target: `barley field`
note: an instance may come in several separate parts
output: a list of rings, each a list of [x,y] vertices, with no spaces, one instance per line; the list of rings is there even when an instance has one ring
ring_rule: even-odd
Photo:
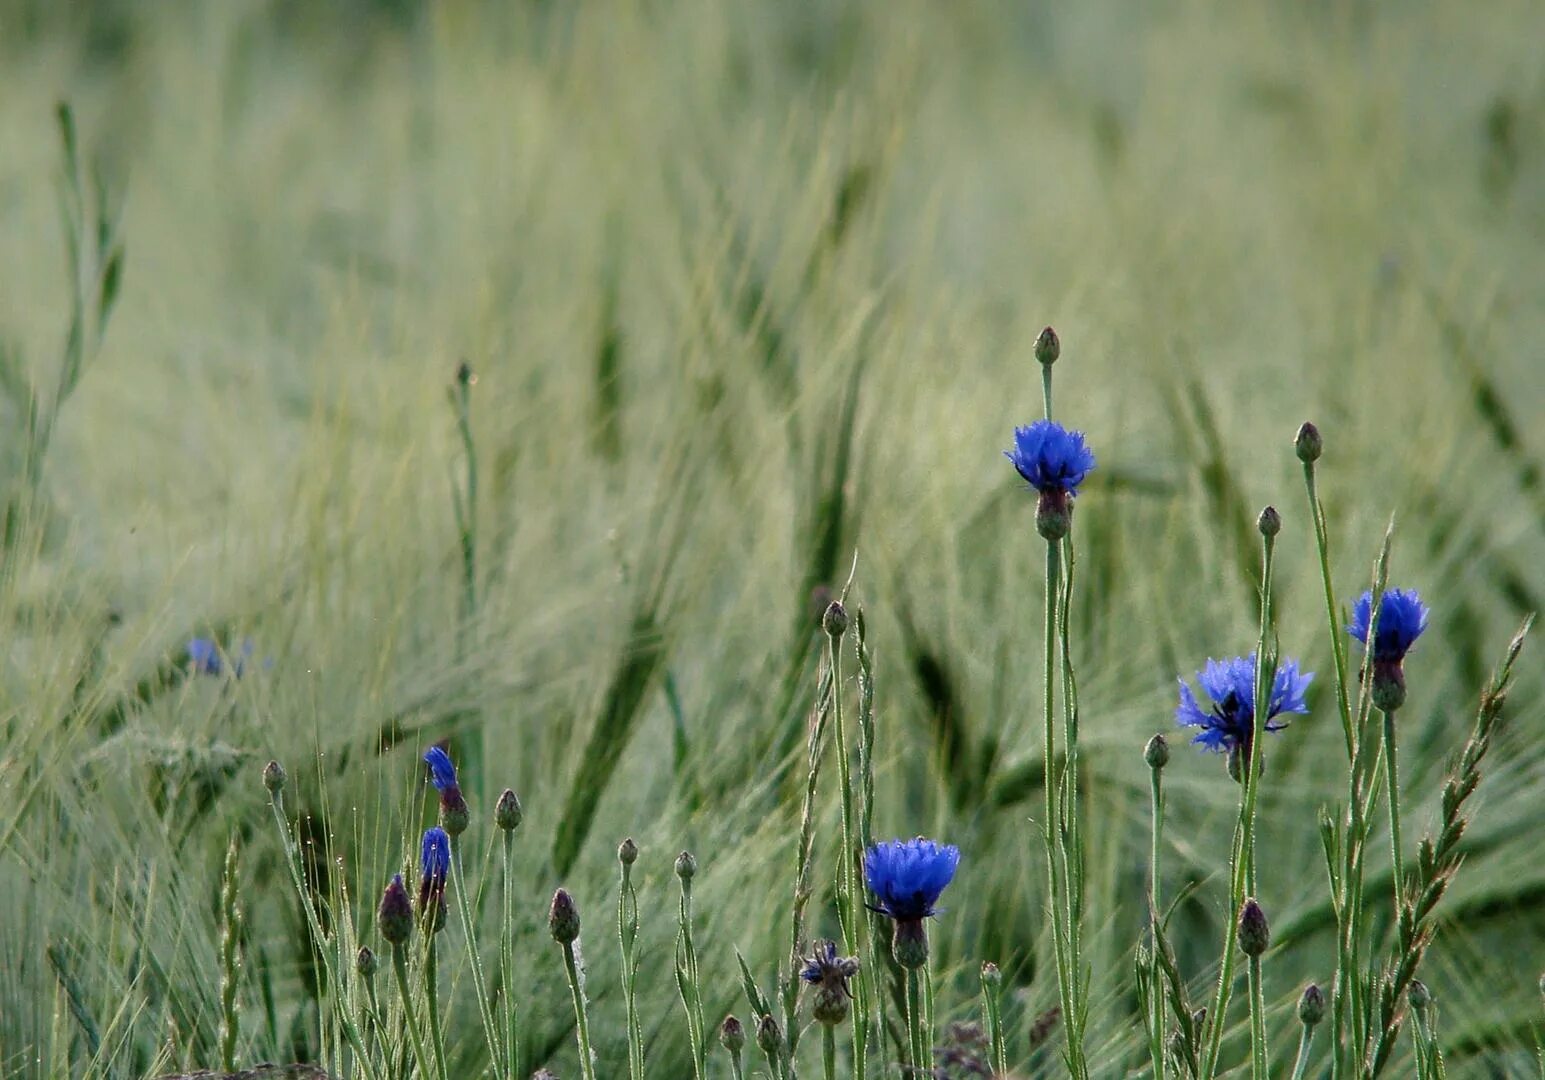
[[[0,1076],[132,1078],[305,1062],[334,1077],[728,1077],[741,1074],[716,1034],[726,1013],[746,1024],[745,1073],[777,1078],[840,1076],[1185,1077],[1184,1025],[1139,988],[1151,953],[1152,851],[1173,958],[1193,1006],[1212,1005],[1230,946],[1243,794],[1252,798],[1248,877],[1270,921],[1270,946],[1247,992],[1243,958],[1201,1035],[1206,1076],[1542,1077],[1545,870],[1538,850],[1545,757],[1545,669],[1538,640],[1523,642],[1503,704],[1481,693],[1545,588],[1545,8],[1531,0],[1409,3],[768,3],[751,0],[199,2],[0,2],[0,630]],[[1387,584],[1419,590],[1431,621],[1406,663],[1397,734],[1406,880],[1444,879],[1419,974],[1430,1001],[1406,1004],[1386,1061],[1336,1060],[1328,1016],[1296,1073],[1304,984],[1337,981],[1339,931],[1319,822],[1350,812],[1337,656],[1356,712],[1362,649],[1342,632],[1391,526]],[[1263,644],[1317,675],[1245,784],[1176,725],[1177,680]],[[928,922],[922,1063],[916,1059],[907,983],[853,845],[916,835],[959,847],[959,868]],[[394,872],[414,891],[436,802],[421,755],[448,747],[472,816],[456,847],[446,930],[411,939],[406,1014],[376,912]],[[1064,545],[1038,536],[1037,498],[1002,455],[1044,410],[1042,370],[1053,374],[1053,413],[1096,454]],[[801,949],[826,936],[861,956],[853,1015],[835,1028],[783,1010],[801,829],[813,840]],[[1371,715],[1363,968],[1376,980],[1401,949],[1377,717]],[[1501,710],[1449,869],[1429,874],[1418,844],[1453,825],[1444,777],[1464,774],[1478,705]],[[1048,867],[1045,719],[1054,713],[1064,812],[1076,816],[1078,902],[1057,895]],[[1294,433],[1317,424],[1332,613]],[[619,949],[619,843],[635,840],[636,939]],[[573,990],[549,902],[562,886],[582,920]],[[1258,513],[1277,509],[1267,633],[1262,632]],[[1147,742],[1165,732],[1162,836],[1153,842]],[[1063,550],[1055,640],[1046,640],[1047,559]],[[759,1014],[798,1022],[765,1059],[754,1034]],[[1058,975],[1070,907],[1077,907],[1079,971]],[[492,817],[507,786],[524,813],[508,833]],[[1067,690],[1076,689],[1077,758],[1063,744]],[[676,861],[694,855],[688,934]],[[840,596],[848,633],[830,639],[821,614]],[[1043,370],[1035,343],[1050,324],[1061,354]],[[373,981],[355,967],[361,943],[381,954]],[[262,780],[271,759],[288,775],[277,799]],[[873,1019],[863,1065],[852,1030]]]

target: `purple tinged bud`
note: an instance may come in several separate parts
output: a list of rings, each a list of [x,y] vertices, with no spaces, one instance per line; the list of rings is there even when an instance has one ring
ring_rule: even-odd
[[[1306,421],[1299,429],[1294,441],[1295,451],[1299,459],[1306,465],[1315,463],[1321,456],[1323,449],[1322,437],[1316,426],[1311,422]]]
[[[459,787],[452,787],[443,792],[440,797],[439,820],[440,825],[449,836],[454,837],[461,835],[470,824],[470,809]]]
[[[929,946],[925,924],[921,919],[897,919],[894,924],[892,948],[895,960],[902,967],[908,969],[918,969],[926,964],[929,954]]]
[[[571,945],[580,936],[580,916],[572,896],[565,890],[560,887],[555,893],[552,899],[549,916],[549,930],[555,941],[566,946]]]
[[[1257,527],[1262,536],[1270,539],[1276,537],[1281,531],[1282,522],[1279,512],[1272,506],[1268,506],[1263,509],[1258,517]]]
[[[1038,362],[1045,366],[1049,366],[1057,361],[1060,356],[1060,340],[1054,329],[1048,325],[1039,334],[1034,344],[1034,355]]]
[[[374,952],[367,946],[361,946],[356,956],[356,969],[359,975],[368,980],[374,977],[378,969],[378,961]]]
[[[1312,1028],[1322,1021],[1326,1007],[1326,1000],[1323,992],[1317,984],[1311,982],[1305,988],[1298,1003],[1297,1010],[1298,1017],[1305,1026]]]
[[[394,876],[384,892],[378,911],[378,927],[383,939],[394,946],[403,945],[411,934],[413,919],[412,905],[400,874]]]
[[[721,1025],[719,1031],[719,1039],[723,1047],[732,1055],[738,1055],[745,1046],[746,1038],[743,1026],[736,1016],[728,1014]]]
[[[625,867],[630,867],[635,864],[639,856],[639,848],[632,838],[628,837],[623,840],[618,848],[617,856],[620,864]]]
[[[772,1014],[768,1013],[763,1015],[759,1020],[756,1034],[757,1045],[764,1053],[770,1056],[776,1055],[780,1052],[783,1041],[783,1034],[780,1026]]]
[[[1146,745],[1144,753],[1144,760],[1149,767],[1154,770],[1162,770],[1167,764],[1170,756],[1167,741],[1162,733],[1156,733]]]
[[[495,820],[497,827],[507,833],[511,832],[518,828],[523,820],[523,810],[519,800],[513,790],[507,788],[502,793],[496,805],[495,812]]]
[[[287,774],[283,766],[276,760],[271,760],[264,767],[262,773],[263,786],[275,797],[284,790],[287,782]]]
[[[847,631],[849,624],[849,616],[843,604],[838,600],[833,600],[827,607],[823,615],[822,624],[825,633],[832,638],[841,638]]]
[[[1266,916],[1256,900],[1248,897],[1240,910],[1238,929],[1238,942],[1240,950],[1248,957],[1258,957],[1266,951],[1270,943],[1270,935]]]

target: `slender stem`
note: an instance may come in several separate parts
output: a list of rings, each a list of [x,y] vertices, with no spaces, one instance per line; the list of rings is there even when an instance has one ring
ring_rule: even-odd
[[[1061,829],[1058,836],[1066,889],[1068,971],[1073,1007],[1064,1011],[1070,1068],[1075,1080],[1085,1080],[1089,1072],[1083,1048],[1087,978],[1082,957],[1083,872],[1084,861],[1078,801],[1078,766],[1079,756],[1077,690],[1071,659],[1069,616],[1075,563],[1070,532],[1063,540],[1061,579],[1059,585],[1058,632],[1063,694],[1062,706],[1065,744],[1060,793]]]
[[[824,1080],[836,1080],[837,1075],[836,1066],[836,1043],[834,1025],[822,1023],[823,1071]]]
[[[439,1077],[443,1080],[449,1080],[450,1076],[446,1063],[443,1029],[438,994],[438,962],[437,933],[431,931],[428,936],[425,970],[425,981],[431,1042]]]
[[[1252,1065],[1252,1080],[1271,1080],[1268,1068],[1268,1051],[1265,1022],[1265,1010],[1261,958],[1257,955],[1249,958],[1248,968],[1250,1003]]]
[[[807,780],[803,801],[800,832],[796,852],[796,869],[793,900],[791,910],[788,956],[792,969],[786,978],[779,975],[783,1009],[783,1024],[788,1036],[791,1055],[798,1044],[797,999],[799,981],[796,974],[804,944],[804,915],[811,893],[810,872],[816,817],[816,802],[826,729],[831,715],[833,688],[832,670],[828,661],[818,680],[816,702],[807,742]]]
[[[839,863],[838,897],[845,952],[849,955],[861,955],[866,936],[866,910],[861,900],[858,865],[859,841],[843,705],[842,652],[838,635],[828,634],[828,660],[832,676],[832,711],[840,793],[842,828],[842,851]],[[861,965],[855,984],[853,1018],[853,1076],[859,1080],[868,1080],[867,1047],[869,1024],[869,965]]]
[[[910,1041],[910,1055],[913,1075],[927,1075],[924,1071],[928,1064],[921,1009],[918,971],[914,968],[907,968],[905,977],[907,1017]]]
[[[392,962],[404,1015],[404,1025],[407,1030],[419,1072],[424,1076],[430,1075],[430,1058],[424,1046],[408,979],[405,944],[393,944],[392,949]]]
[[[1305,484],[1310,507],[1332,646],[1336,694],[1339,715],[1343,726],[1345,745],[1349,763],[1355,754],[1355,740],[1347,678],[1347,654],[1343,631],[1339,624],[1331,574],[1326,521],[1322,504],[1317,495],[1314,464],[1304,464]]]
[[[475,934],[462,866],[461,851],[459,842],[451,860],[452,887],[456,895],[458,912],[467,951],[471,961],[473,986],[478,1002],[478,1010],[489,1052],[489,1062],[500,1062],[502,1051],[485,981],[478,938]]]
[[[1302,1028],[1295,1062],[1290,1080],[1303,1080],[1309,1061],[1309,1056],[1314,1028],[1306,1023]]]
[[[1043,389],[1044,410],[1046,419],[1052,419],[1052,364],[1041,364]]]
[[[1151,808],[1150,901],[1151,926],[1157,927],[1161,914],[1161,866],[1160,862],[1163,815],[1162,768],[1154,767],[1150,769]],[[1150,1055],[1155,1080],[1165,1080],[1166,1062],[1163,1048],[1164,1012],[1164,997],[1162,993],[1158,942],[1154,941],[1150,969]]]
[[[1057,667],[1057,610],[1060,574],[1060,549],[1057,541],[1047,541],[1045,591],[1043,699],[1044,823],[1048,865],[1048,887],[1050,892],[1055,956],[1059,993],[1064,1018],[1071,1016],[1073,1009],[1072,973],[1068,952],[1063,901],[1065,894],[1059,857],[1058,783],[1055,762],[1055,678]]]
[[[1001,1012],[1001,987],[990,982],[984,973],[982,981],[983,1010],[990,1037],[993,1073],[995,1077],[1008,1077],[1006,1047]]]
[[[1395,916],[1398,920],[1401,909],[1404,879],[1403,860],[1403,847],[1401,829],[1395,723],[1395,713],[1383,712],[1383,738],[1386,767],[1387,795],[1389,808],[1391,847],[1394,887]]]
[[[677,969],[678,985],[686,1017],[694,1074],[697,1080],[703,1080],[706,1072],[706,1048],[705,1027],[698,964],[692,932],[691,877],[681,876],[680,881],[679,931],[677,945]]]
[[[518,1018],[514,993],[513,932],[513,896],[511,862],[513,842],[513,831],[504,831],[502,846],[501,894],[502,908],[500,953],[502,993],[502,1007],[505,1030],[505,1080],[514,1080],[519,1074],[519,1043]]]
[[[576,1017],[576,1035],[581,1066],[581,1074],[584,1080],[595,1080],[595,1066],[589,1031],[587,1008],[573,943],[562,943],[561,947]]]
[[[631,880],[631,867],[625,863],[621,866],[621,880],[618,900],[617,921],[622,963],[621,973],[626,1017],[630,1080],[643,1080],[643,1048],[641,1026],[636,999],[637,969],[636,941],[640,923],[637,902],[637,895]]]
[[[731,1062],[732,1076],[733,1080],[744,1080],[744,1075],[742,1063],[742,1052],[738,1049],[734,1049],[729,1051]]]

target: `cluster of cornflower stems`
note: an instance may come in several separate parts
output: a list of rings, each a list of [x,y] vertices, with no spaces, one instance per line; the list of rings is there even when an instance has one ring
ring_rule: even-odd
[[[1320,830],[1336,922],[1334,979],[1328,996],[1311,984],[1300,1001],[1293,1080],[1309,1075],[1317,1024],[1328,1015],[1331,1031],[1324,1070],[1335,1080],[1372,1080],[1389,1066],[1398,1034],[1409,1018],[1417,1080],[1445,1077],[1431,995],[1415,976],[1435,932],[1434,912],[1458,866],[1463,807],[1477,785],[1528,623],[1518,633],[1484,693],[1474,727],[1444,791],[1438,834],[1421,841],[1410,877],[1401,832],[1395,701],[1377,702],[1375,649],[1390,561],[1392,526],[1373,567],[1363,661],[1354,673],[1332,578],[1326,515],[1316,487],[1319,434],[1306,424],[1297,439],[1330,636],[1335,699],[1348,766],[1346,804],[1321,814]],[[787,947],[770,999],[741,958],[742,987],[755,1021],[755,1041],[774,1080],[796,1080],[802,1034],[800,972],[807,949],[821,783],[828,755],[835,758],[840,828],[833,892],[843,954],[855,960],[845,1075],[861,1080],[884,1076],[898,1059],[907,1075],[933,1074],[937,1007],[924,936],[924,963],[899,966],[868,903],[864,857],[873,844],[875,768],[874,672],[861,608],[851,618],[857,709],[847,709],[844,644],[851,577],[823,620],[824,646],[810,718]],[[1135,951],[1135,975],[1152,1077],[1211,1078],[1230,1066],[1223,1054],[1238,957],[1244,954],[1251,1077],[1271,1076],[1263,966],[1269,942],[1260,896],[1256,823],[1278,660],[1273,591],[1275,544],[1282,518],[1269,506],[1257,522],[1262,539],[1249,740],[1236,761],[1240,795],[1227,872],[1227,912],[1215,983],[1205,1008],[1195,1008],[1165,929],[1183,891],[1163,907],[1164,768],[1170,754],[1161,734],[1149,743],[1151,814],[1148,935]],[[417,912],[418,938],[389,944],[397,1001],[384,1010],[374,984],[375,958],[346,918],[328,932],[305,879],[294,831],[283,809],[284,771],[272,763],[264,777],[289,872],[336,1008],[325,1022],[324,1042],[368,1080],[409,1074],[450,1080],[438,979],[438,924],[433,910]],[[1085,856],[1079,802],[1079,710],[1069,620],[1074,558],[1069,510],[1060,531],[1045,532],[1043,711],[1044,803],[1040,832],[1046,861],[1048,909],[1063,1036],[1061,1059],[1072,1080],[1088,1080],[1091,1070],[1085,1046],[1090,974],[1083,956]],[[513,926],[513,849],[519,801],[512,822],[499,817],[501,914],[495,986],[485,972],[464,868],[459,826],[453,830],[444,890],[454,894],[491,1075],[514,1080],[522,1069]],[[683,851],[674,865],[680,883],[674,968],[694,1080],[708,1080],[710,1033],[694,932],[693,889],[697,859]],[[633,869],[639,850],[629,839],[620,847],[616,920],[628,1080],[644,1080],[646,1046],[638,1003],[641,915]],[[592,1041],[575,901],[559,889],[549,918],[570,990],[581,1076],[601,1075]],[[239,1018],[235,997],[239,911],[235,905],[236,847],[232,844],[223,889],[221,1064],[234,1069]],[[453,397],[469,470],[456,512],[463,539],[462,614],[475,614],[475,454],[467,412],[469,373],[461,372]],[[1363,881],[1382,797],[1389,828],[1393,885],[1389,954],[1380,955]],[[980,972],[986,1070],[1010,1075],[1000,970],[989,962]],[[736,1080],[744,1076],[745,1030],[730,1016],[717,1031]],[[840,1064],[837,1023],[821,1023],[822,1077],[835,1080]],[[902,987],[904,1041],[893,1039],[881,977]],[[1045,418],[1052,419],[1052,362],[1042,359]]]

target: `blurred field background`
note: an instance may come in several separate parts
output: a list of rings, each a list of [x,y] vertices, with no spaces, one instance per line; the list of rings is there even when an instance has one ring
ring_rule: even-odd
[[[70,317],[54,104],[74,103],[83,165],[100,170],[127,254],[119,303],[54,431],[39,490],[5,552],[0,598],[0,1076],[132,1076],[214,1062],[219,870],[231,834],[243,841],[243,1061],[316,1059],[319,982],[257,777],[268,757],[286,762],[321,894],[346,894],[363,920],[429,811],[417,758],[427,741],[454,738],[479,816],[505,784],[519,791],[526,1065],[573,1071],[572,1020],[544,905],[558,883],[580,902],[603,1077],[625,1061],[613,917],[616,842],[641,843],[645,1018],[652,1076],[684,1075],[687,1042],[671,977],[676,850],[695,851],[710,1018],[744,1008],[733,949],[767,979],[782,950],[806,712],[814,693],[818,598],[850,571],[878,661],[881,833],[950,839],[965,857],[933,934],[943,1016],[972,1016],[978,964],[1005,968],[1012,1057],[1030,1077],[1059,1071],[1054,1045],[1030,1048],[1031,1021],[1054,1003],[1037,832],[1041,554],[1029,499],[1000,452],[1041,407],[1034,334],[1058,328],[1057,418],[1086,431],[1101,461],[1077,508],[1076,662],[1082,691],[1096,1063],[1100,1076],[1136,1075],[1146,1061],[1131,988],[1131,949],[1142,930],[1149,734],[1171,728],[1176,676],[1254,644],[1255,512],[1278,506],[1281,646],[1319,673],[1311,714],[1269,745],[1261,886],[1277,945],[1266,973],[1278,1062],[1290,1055],[1298,989],[1334,968],[1315,812],[1344,785],[1323,609],[1292,432],[1313,418],[1327,442],[1320,472],[1343,599],[1361,591],[1390,514],[1397,519],[1392,583],[1421,589],[1435,622],[1411,661],[1402,729],[1408,843],[1431,827],[1444,765],[1463,740],[1484,675],[1545,586],[1545,11],[1538,3],[924,4],[259,2],[0,3],[0,343],[38,385],[53,387]],[[1545,865],[1538,857],[1545,676],[1529,649],[1438,945],[1425,969],[1457,1076],[1530,1076],[1545,957]],[[1181,962],[1201,983],[1217,956],[1236,791],[1217,759],[1173,742],[1165,891],[1202,882],[1176,917]],[[465,463],[446,389],[467,361],[480,479],[475,615],[465,621],[452,491]],[[239,682],[181,678],[194,634],[255,643],[255,669]],[[464,967],[454,968],[450,1032],[459,1075],[477,1075],[482,1041]],[[25,411],[9,396],[0,415],[8,490],[23,469]],[[831,859],[837,809],[830,799],[817,858]],[[1246,1060],[1242,1001],[1227,1059]]]

